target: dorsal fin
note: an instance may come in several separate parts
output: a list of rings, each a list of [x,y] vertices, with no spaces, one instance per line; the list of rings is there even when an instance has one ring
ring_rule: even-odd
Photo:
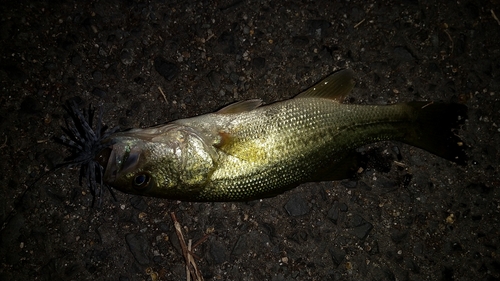
[[[252,100],[248,100],[236,102],[226,106],[216,112],[218,114],[232,114],[236,113],[247,112],[253,110],[258,107],[262,104],[262,100],[260,99],[250,99]]]
[[[353,88],[355,84],[354,77],[354,72],[349,69],[346,69],[335,72],[321,81],[298,95],[294,98],[324,98],[334,100],[341,103]]]

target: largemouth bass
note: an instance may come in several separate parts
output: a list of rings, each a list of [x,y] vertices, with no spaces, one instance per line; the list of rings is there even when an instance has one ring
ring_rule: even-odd
[[[102,179],[105,184],[126,193],[190,201],[242,201],[274,196],[305,182],[314,181],[336,180],[345,178],[351,152],[362,145],[385,140],[397,140],[421,148],[458,164],[466,164],[465,146],[454,131],[466,118],[467,107],[463,104],[435,102],[413,102],[388,105],[357,105],[340,103],[355,85],[352,70],[340,70],[294,98],[263,106],[260,100],[250,100],[232,104],[216,112],[195,117],[173,121],[163,125],[142,129],[135,129],[111,134],[100,142],[100,147],[107,146],[95,155],[95,161],[101,165]]]

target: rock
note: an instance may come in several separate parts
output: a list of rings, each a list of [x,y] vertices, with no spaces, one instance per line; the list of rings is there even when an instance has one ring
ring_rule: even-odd
[[[236,45],[236,41],[234,35],[227,31],[224,31],[220,36],[218,40],[218,42],[220,46],[224,53],[229,54],[235,54],[237,49]]]
[[[302,47],[306,46],[309,42],[309,38],[306,36],[294,36],[292,39],[292,43],[297,47]]]
[[[420,268],[416,262],[411,258],[405,258],[404,262],[405,266],[409,271],[414,273],[416,274],[420,273]]]
[[[306,230],[302,230],[302,229],[297,231],[286,237],[289,239],[299,244],[301,244],[306,241],[308,240],[309,235]]]
[[[415,59],[414,57],[406,47],[395,47],[393,50],[393,57],[398,60],[408,62],[412,61]]]
[[[213,87],[215,89],[219,89],[221,84],[221,80],[220,82],[221,77],[220,74],[214,71],[212,71],[208,73],[207,77],[209,81]]]
[[[481,182],[480,182],[468,184],[467,189],[469,190],[475,194],[479,194],[483,196],[486,196],[494,189],[489,186]]]
[[[52,70],[56,70],[57,68],[57,64],[51,61],[48,61],[43,64],[44,69],[51,71]]]
[[[233,72],[231,72],[229,76],[229,79],[235,84],[237,84],[239,80],[239,75],[237,73]]]
[[[331,27],[331,23],[329,21],[325,20],[309,20],[308,22],[308,26],[309,34],[314,36],[318,39],[322,37],[327,33],[324,31]]]
[[[372,190],[372,187],[368,185],[364,182],[363,181],[359,181],[358,183],[358,187],[363,190],[370,191]]]
[[[340,212],[339,203],[338,201],[334,201],[333,205],[328,212],[327,217],[335,224],[337,224],[339,218]]]
[[[391,234],[391,240],[396,243],[401,243],[408,235],[408,231],[404,230],[393,230]]]
[[[351,232],[351,234],[352,234],[361,240],[366,238],[372,229],[373,227],[374,226],[370,223],[367,222],[363,224],[354,228]]]
[[[309,208],[308,203],[300,194],[294,194],[285,205],[284,207],[287,212],[290,216],[299,216],[308,214],[310,210],[310,206]]]
[[[71,59],[71,63],[75,66],[81,66],[83,62],[83,61],[82,57],[78,54],[74,55]]]
[[[140,211],[144,211],[147,207],[148,206],[143,197],[139,196],[135,196],[130,199],[130,201],[131,205],[136,209]]]
[[[243,235],[241,236],[240,236],[235,244],[231,253],[231,254],[235,256],[239,256],[243,254],[246,250],[247,246],[247,235]]]
[[[356,214],[353,214],[349,221],[347,223],[347,227],[352,228],[350,232],[353,235],[360,239],[364,239],[366,238],[373,227],[373,225],[360,216]]]
[[[357,181],[350,180],[348,181],[342,181],[341,184],[346,187],[349,188],[356,188],[357,184]]]
[[[266,64],[266,62],[265,58],[261,57],[257,57],[253,59],[252,60],[252,65],[254,68],[259,70],[264,68]]]
[[[348,223],[348,227],[356,227],[361,225],[365,223],[366,221],[361,216],[357,214],[353,214],[350,219]]]
[[[161,58],[160,56],[155,58],[154,63],[154,67],[156,71],[168,81],[170,81],[174,79],[178,73],[179,69],[176,64],[173,63],[168,61],[162,57]]]
[[[102,72],[98,71],[94,71],[92,74],[93,79],[96,83],[100,83],[98,82],[102,81],[103,76]]]
[[[228,256],[225,250],[226,246],[222,242],[218,241],[212,241],[214,242],[210,243],[210,248],[209,252],[215,264],[221,264],[227,261],[228,260]]]
[[[328,250],[331,256],[335,267],[338,267],[344,260],[346,255],[345,251],[337,248],[331,248]]]
[[[107,94],[106,92],[101,89],[97,87],[93,89],[92,92],[93,95],[98,97],[101,98],[105,98]]]
[[[127,234],[125,238],[130,250],[137,262],[141,265],[148,265],[150,264],[149,253],[150,248],[149,247],[149,243],[146,238],[142,235],[140,234],[130,233],[128,234]]]
[[[125,65],[131,65],[133,62],[133,50],[131,49],[126,48],[122,50],[120,54],[120,58],[121,62]]]
[[[273,224],[267,223],[263,222],[265,223],[262,223],[262,229],[264,233],[270,237],[276,237],[276,230]]]
[[[106,224],[103,224],[97,228],[97,232],[103,245],[112,245],[117,242],[116,241],[117,234],[114,227],[112,225],[108,224],[104,223]]]

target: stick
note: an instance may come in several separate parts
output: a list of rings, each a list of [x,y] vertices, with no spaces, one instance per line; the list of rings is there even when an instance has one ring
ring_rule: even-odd
[[[361,25],[366,19],[364,19],[362,20],[354,26],[355,29]]]
[[[192,240],[190,239],[187,246],[182,232],[180,223],[177,220],[174,212],[171,212],[171,217],[174,223],[174,225],[179,241],[185,261],[186,269],[186,273],[187,281],[191,281],[192,279],[196,281],[204,281],[201,273],[197,266],[197,265],[191,252],[192,246],[191,248]]]
[[[492,15],[492,17],[496,20],[499,25],[500,25],[500,21],[497,17],[494,11],[493,10],[492,8],[490,11]]]
[[[447,35],[449,39],[451,42],[451,54],[453,54],[454,44],[453,40],[450,34],[446,28],[444,31]]]
[[[159,85],[158,88],[164,99],[164,100],[168,106],[168,102],[166,96],[163,91],[161,87]]]

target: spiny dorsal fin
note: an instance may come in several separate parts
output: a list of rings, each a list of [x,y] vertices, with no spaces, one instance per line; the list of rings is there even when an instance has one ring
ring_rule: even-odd
[[[247,112],[253,110],[258,107],[262,104],[262,100],[260,99],[250,99],[252,100],[248,100],[236,102],[226,106],[216,112],[216,113],[221,114],[232,114],[236,113]]]
[[[334,100],[341,103],[353,88],[355,84],[354,77],[354,72],[349,69],[345,69],[336,72],[321,81],[303,92],[296,96],[296,98],[324,98]]]

